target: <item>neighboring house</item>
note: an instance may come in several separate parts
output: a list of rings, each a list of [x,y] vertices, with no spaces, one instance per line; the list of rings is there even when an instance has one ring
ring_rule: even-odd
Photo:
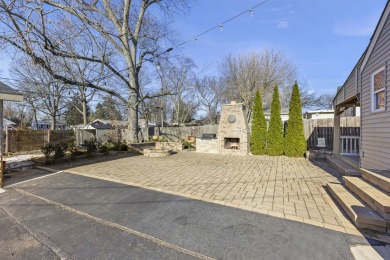
[[[334,148],[333,153],[337,155],[347,146],[347,151],[351,150],[357,152],[360,158],[359,163],[360,168],[375,171],[390,171],[390,2],[387,2],[386,6],[378,23],[368,46],[342,87],[338,91],[333,101],[335,110]],[[356,137],[352,142],[343,140],[340,136],[340,116],[346,109],[361,106],[360,127],[361,125],[360,137]]]
[[[15,123],[10,120],[3,118],[3,128],[6,129],[8,127],[9,130],[13,129],[11,130],[17,129],[15,128],[16,124],[17,123]]]
[[[90,140],[92,138],[102,143],[106,143],[110,140],[114,140],[116,141],[118,137],[118,133],[119,129],[127,128],[127,121],[119,121],[111,120],[113,121],[107,120],[98,119],[85,126],[79,129],[75,129],[76,135],[76,141],[79,146],[86,140]]]
[[[312,111],[308,111],[304,113],[303,118],[306,119],[321,119],[334,118],[334,110],[316,110]]]
[[[109,120],[97,119],[90,123],[90,125],[95,125],[99,124],[104,125],[110,125],[113,127],[111,128],[122,129],[126,129],[128,126],[128,121],[114,120]]]
[[[289,108],[281,108],[281,118],[284,124],[285,123],[288,121],[289,117]],[[271,110],[272,109],[264,109],[264,112],[266,120],[268,121],[270,120]]]
[[[51,127],[51,121],[47,120],[41,120],[43,121],[38,121],[37,124],[33,123],[32,122],[31,129],[34,130],[49,130]],[[56,125],[56,130],[65,130],[69,128],[65,124],[61,122],[57,122]]]

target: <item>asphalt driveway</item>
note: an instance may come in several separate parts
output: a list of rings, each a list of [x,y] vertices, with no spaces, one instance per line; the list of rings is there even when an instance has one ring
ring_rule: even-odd
[[[59,167],[68,172],[84,176],[126,184],[180,196],[265,214],[356,235],[361,235],[352,223],[342,213],[325,190],[328,182],[341,182],[341,173],[328,165],[325,161],[319,161],[313,162],[298,158],[262,156],[231,156],[182,151],[172,156],[157,158],[153,158],[142,156],[128,156],[106,161],[96,161],[82,165],[60,165]]]
[[[32,180],[9,187],[5,193],[0,194],[0,228],[8,232],[2,232],[1,252],[6,252],[5,258],[18,259],[28,258],[33,259],[52,259],[54,255],[59,258],[86,259],[189,259],[194,258],[206,259],[210,258],[219,259],[353,259],[349,247],[355,244],[369,244],[363,237],[348,234],[272,216],[160,192],[73,174],[62,172],[39,179]],[[12,243],[22,241],[32,245],[24,250],[12,250]]]

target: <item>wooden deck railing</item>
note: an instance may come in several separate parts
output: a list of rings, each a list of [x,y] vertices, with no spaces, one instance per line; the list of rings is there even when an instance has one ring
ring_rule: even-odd
[[[359,155],[359,144],[360,140],[359,136],[340,136],[340,155]]]

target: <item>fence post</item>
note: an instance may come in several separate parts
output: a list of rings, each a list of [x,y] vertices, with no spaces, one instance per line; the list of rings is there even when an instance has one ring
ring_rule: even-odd
[[[8,154],[9,152],[9,135],[8,126],[5,126],[5,154]]]
[[[47,137],[48,143],[51,143],[51,130],[48,130],[47,135],[49,136]]]

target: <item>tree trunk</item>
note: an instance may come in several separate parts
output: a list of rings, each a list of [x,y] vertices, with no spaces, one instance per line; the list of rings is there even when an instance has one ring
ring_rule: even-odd
[[[34,115],[35,127],[37,131],[38,129],[38,122],[37,115],[37,111],[34,107],[33,109],[33,113]]]
[[[56,128],[56,120],[55,116],[56,118],[55,114],[50,116],[51,120],[51,125],[50,130],[55,130]]]
[[[128,128],[130,131],[130,135],[128,136],[129,142],[133,143],[137,143],[139,142],[138,133],[138,114],[139,108],[138,110],[139,102],[139,85],[136,79],[134,78],[130,78],[131,86],[135,87],[131,89],[130,96],[128,104]]]
[[[83,99],[82,104],[83,120],[83,124],[85,127],[88,123],[87,112],[87,101],[86,103],[85,99]]]

